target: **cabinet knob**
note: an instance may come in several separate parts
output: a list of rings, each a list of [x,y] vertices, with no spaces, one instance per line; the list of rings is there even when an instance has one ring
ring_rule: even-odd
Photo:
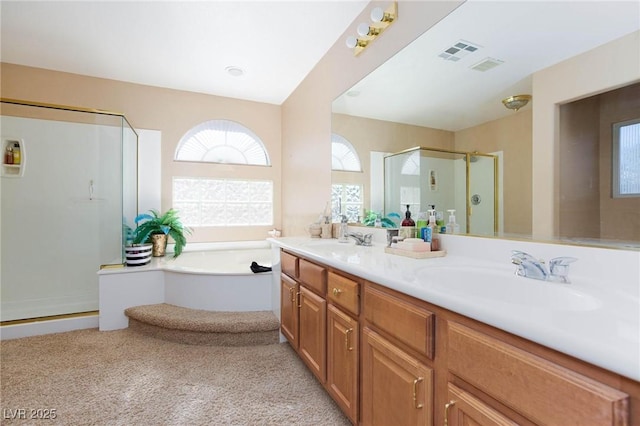
[[[333,288],[332,292],[335,297],[337,297],[341,292],[342,294],[343,290],[337,288]]]

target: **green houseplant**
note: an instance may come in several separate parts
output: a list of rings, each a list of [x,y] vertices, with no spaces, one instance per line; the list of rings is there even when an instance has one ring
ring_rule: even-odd
[[[174,254],[174,258],[178,257],[182,252],[186,244],[186,234],[191,234],[191,229],[183,225],[176,210],[172,208],[160,215],[158,211],[152,209],[147,213],[140,214],[134,220],[137,226],[133,234],[133,244],[140,244],[150,242],[154,244],[154,256],[163,256],[166,248],[167,241],[167,237],[171,237],[175,241]]]

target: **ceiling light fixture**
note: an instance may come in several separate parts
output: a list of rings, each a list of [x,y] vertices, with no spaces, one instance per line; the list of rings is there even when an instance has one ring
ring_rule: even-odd
[[[354,55],[358,55],[393,22],[397,19],[397,2],[394,2],[385,10],[379,7],[374,8],[371,12],[370,15],[372,23],[362,23],[358,25],[357,30],[358,37],[350,36],[347,38],[346,43],[347,47],[354,50]]]
[[[227,66],[225,69],[229,75],[233,76],[234,77],[239,77],[243,75],[244,75],[244,71],[242,68],[235,66]]]
[[[502,100],[502,102],[506,108],[516,111],[516,112],[523,107],[527,105],[530,100],[532,99],[531,95],[527,95],[521,94],[523,95],[517,95],[511,96]]]

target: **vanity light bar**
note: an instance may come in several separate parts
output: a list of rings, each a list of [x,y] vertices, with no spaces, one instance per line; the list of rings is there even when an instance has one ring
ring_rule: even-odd
[[[397,2],[394,2],[385,10],[379,7],[372,9],[370,16],[372,23],[360,23],[357,28],[358,37],[349,36],[346,41],[347,47],[353,50],[355,56],[358,56],[363,50],[369,46],[371,42],[381,35],[383,31],[397,19]]]

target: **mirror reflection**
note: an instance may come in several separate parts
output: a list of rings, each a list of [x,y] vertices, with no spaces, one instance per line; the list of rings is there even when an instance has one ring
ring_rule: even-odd
[[[497,236],[530,237],[536,216],[532,198],[533,175],[532,166],[533,105],[537,102],[534,78],[536,72],[601,46],[638,31],[640,6],[637,2],[608,2],[605,9],[600,2],[496,2],[468,1],[333,102],[332,132],[350,143],[361,164],[359,172],[333,170],[334,200],[339,196],[337,187],[358,188],[359,197],[351,200],[352,210],[388,212],[383,200],[397,198],[399,194],[384,192],[383,157],[419,146],[460,152],[480,152],[498,156],[500,187]],[[629,223],[624,235],[599,233],[604,215],[594,215],[594,209],[602,209],[604,203],[591,203],[579,220],[566,219],[584,200],[577,200],[588,185],[599,187],[598,198],[612,198],[611,179],[603,176],[602,163],[612,162],[612,153],[604,155],[602,145],[587,162],[576,145],[579,141],[579,123],[594,123],[594,111],[589,118],[573,118],[573,124],[558,139],[559,171],[550,163],[548,173],[556,173],[565,192],[556,189],[556,228],[565,228],[571,224],[571,231],[554,230],[554,235],[565,240],[603,243],[607,245],[640,245],[640,198],[631,194],[623,197],[626,204],[616,215]],[[627,109],[622,115],[627,120],[640,117],[640,98],[636,84],[640,76],[640,70],[632,70],[637,77],[627,88],[632,94],[623,98],[614,94],[609,96],[614,109]],[[516,94],[530,94],[533,100],[516,111],[505,108],[502,100]],[[573,167],[579,167],[581,176],[569,185],[564,184],[567,176],[576,176]],[[598,122],[598,138],[604,138],[608,124]],[[565,134],[571,135],[573,148],[565,148]],[[421,198],[420,211],[427,211],[429,201]],[[561,204],[567,199],[574,199],[571,208]],[[629,162],[640,162],[636,150]],[[584,93],[584,99],[597,95],[602,93]],[[606,215],[611,227],[617,222]],[[502,30],[510,22],[508,35]],[[558,114],[561,121],[569,114]],[[592,202],[597,195],[590,194]]]

